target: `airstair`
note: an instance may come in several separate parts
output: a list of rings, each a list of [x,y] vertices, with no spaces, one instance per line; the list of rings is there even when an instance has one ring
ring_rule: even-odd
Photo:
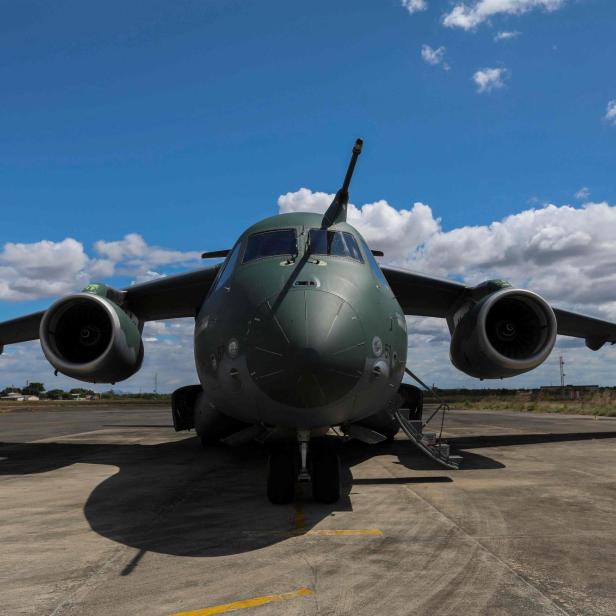
[[[410,419],[410,409],[399,408],[394,414],[404,432],[412,443],[421,451],[444,467],[454,470],[458,470],[462,462],[462,456],[451,454],[450,447],[442,438],[442,434],[446,412],[449,410],[449,406],[438,394],[434,388],[430,388],[406,367],[405,372],[437,400],[436,409],[432,411],[427,421]],[[423,429],[441,412],[441,424],[439,434]]]

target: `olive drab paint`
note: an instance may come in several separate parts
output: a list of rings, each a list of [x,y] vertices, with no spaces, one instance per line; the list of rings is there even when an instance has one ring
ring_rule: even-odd
[[[386,408],[397,392],[404,373],[407,349],[406,323],[399,305],[360,233],[345,221],[329,226],[327,231],[349,233],[357,244],[360,258],[312,253],[309,243],[310,231],[321,228],[322,215],[309,213],[292,213],[271,217],[254,225],[244,232],[229,255],[195,319],[195,356],[200,382],[212,408],[244,422],[308,428],[336,425],[364,418]],[[244,262],[243,258],[249,239],[259,233],[292,229],[297,239],[294,253],[265,256]]]

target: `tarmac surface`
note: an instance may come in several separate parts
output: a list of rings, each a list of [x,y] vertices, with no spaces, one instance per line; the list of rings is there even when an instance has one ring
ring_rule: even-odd
[[[174,433],[167,408],[78,408],[0,414],[0,613],[48,615],[168,615],[172,614],[321,615],[616,615],[616,420],[555,415],[452,411],[446,423],[446,437],[465,458],[461,471],[447,471],[423,456],[404,438],[374,447],[349,442],[343,449],[344,497],[334,506],[314,504],[305,490],[295,505],[273,506],[265,498],[266,452],[257,446],[203,449],[191,433]]]

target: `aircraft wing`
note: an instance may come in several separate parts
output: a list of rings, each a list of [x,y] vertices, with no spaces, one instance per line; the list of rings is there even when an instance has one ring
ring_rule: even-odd
[[[461,301],[470,289],[464,284],[396,267],[380,267],[405,314],[417,316],[426,316],[446,318],[451,314],[454,306]]]
[[[472,294],[472,287],[456,282],[400,268],[382,266],[382,271],[405,314],[409,315],[448,318],[466,298]],[[585,339],[586,345],[593,350],[597,350],[607,342],[616,343],[616,324],[589,316],[553,307],[557,322],[557,334]]]
[[[138,316],[142,321],[146,321],[184,317],[195,317],[221,266],[217,265],[191,272],[157,279],[147,282],[133,285],[125,289],[125,307]]]
[[[39,335],[39,326],[45,311],[40,311],[35,313],[0,323],[0,353],[4,344],[11,344],[31,340],[38,339]]]
[[[221,266],[219,265],[190,272],[161,278],[127,287],[120,292],[123,299],[122,306],[134,313],[142,321],[196,316],[198,309],[210,288]],[[40,322],[45,311],[42,311],[0,323],[0,353],[4,345],[38,339]]]
[[[560,309],[554,307],[554,311],[557,321],[558,328],[557,330],[558,334],[585,339],[586,345],[593,350],[597,350],[607,342],[616,343],[616,324],[589,316]]]

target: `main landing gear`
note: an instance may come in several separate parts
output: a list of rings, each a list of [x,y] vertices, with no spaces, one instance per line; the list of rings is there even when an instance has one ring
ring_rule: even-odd
[[[325,444],[315,443],[309,448],[310,433],[306,430],[298,430],[299,449],[292,447],[271,450],[268,461],[267,482],[267,494],[270,501],[275,504],[286,504],[294,501],[296,484],[311,481],[314,500],[318,502],[330,504],[340,499],[340,463],[338,454],[332,447]]]

